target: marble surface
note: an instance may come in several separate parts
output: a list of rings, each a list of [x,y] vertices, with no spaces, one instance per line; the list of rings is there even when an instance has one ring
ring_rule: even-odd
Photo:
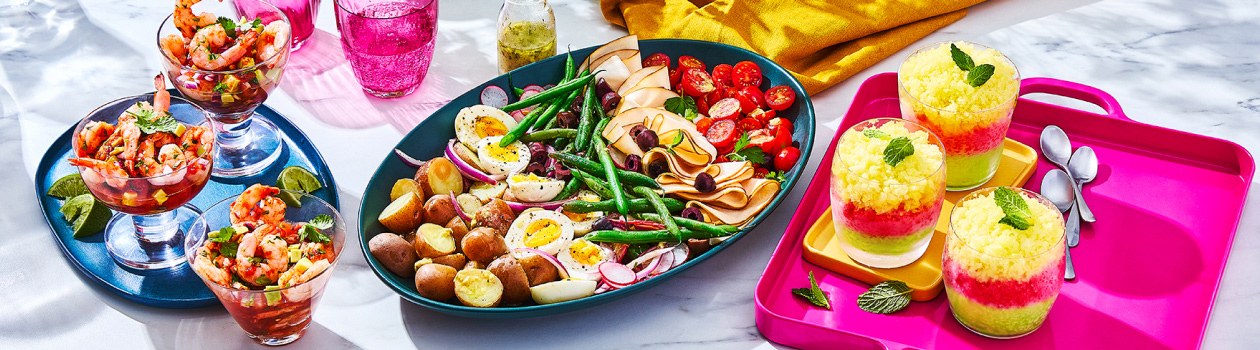
[[[135,305],[91,284],[62,257],[31,195],[37,162],[54,138],[93,108],[117,97],[145,92],[160,65],[152,33],[170,9],[168,1],[36,0],[20,8],[0,0],[0,194],[12,194],[0,216],[0,301],[0,348],[237,348],[254,346],[222,308],[163,310]],[[1025,76],[1045,76],[1085,83],[1112,93],[1136,121],[1232,140],[1256,154],[1260,145],[1260,1],[1208,1],[1134,0],[1097,2],[1086,0],[1044,1],[991,0],[972,9],[970,15],[913,45],[945,40],[970,40],[996,47],[1013,58]],[[805,188],[799,185],[772,218],[724,253],[655,288],[615,302],[577,312],[519,322],[451,318],[401,300],[372,274],[361,255],[352,249],[339,266],[306,337],[289,348],[381,348],[522,347],[519,339],[530,339],[530,347],[569,348],[775,348],[756,331],[752,291]],[[310,135],[336,175],[345,216],[354,227],[361,194],[377,163],[404,133],[448,99],[495,75],[493,25],[500,1],[460,0],[441,2],[437,52],[427,80],[416,94],[396,100],[371,99],[358,92],[340,49],[330,1],[323,1],[313,41],[294,55],[282,88],[267,101]],[[1260,293],[1260,211],[1253,193],[1248,201],[1202,347],[1212,349],[1253,348],[1260,343]],[[599,44],[623,35],[625,30],[602,21],[595,0],[552,1],[559,26],[559,45],[577,48]],[[818,141],[810,167],[814,169],[861,82],[873,74],[894,70],[912,47],[813,97],[819,120]],[[1053,102],[1088,110],[1101,109],[1077,101],[1049,98]]]

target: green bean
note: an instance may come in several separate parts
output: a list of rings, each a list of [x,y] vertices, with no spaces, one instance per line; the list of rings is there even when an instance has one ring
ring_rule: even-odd
[[[591,173],[596,173],[601,171],[601,164],[582,157],[566,153],[557,152],[549,154],[550,157],[557,159],[561,161],[571,168],[578,168]],[[655,189],[660,189],[659,184],[652,178],[640,173],[618,169],[614,167],[615,171],[619,178],[629,185],[636,186],[644,186]],[[596,150],[591,151],[601,157],[609,153],[601,150],[605,148],[601,137],[593,137],[593,144]]]
[[[581,182],[574,178],[568,181],[565,186],[562,190],[552,201],[556,201],[566,199],[574,195],[578,191]]]
[[[601,182],[599,179],[588,173],[579,169],[569,169],[575,178],[579,179],[593,192],[600,196],[602,198],[613,198],[613,193],[607,186],[607,184]]]
[[[608,199],[599,202],[571,201],[564,205],[564,210],[573,213],[586,213],[600,211],[608,212],[616,209],[616,204],[614,199]],[[627,201],[629,206],[629,211],[633,213],[650,213],[656,210],[646,199],[632,199]],[[679,200],[672,198],[662,198],[662,202],[671,213],[677,213],[682,211],[685,207],[685,203]]]
[[[680,237],[683,241],[691,239],[706,239],[720,237],[725,235],[714,235],[706,232],[687,229],[680,229],[680,236],[670,232],[667,228],[663,230],[633,231],[602,230],[592,231],[581,237],[593,242],[619,243],[634,244],[669,242],[679,242],[674,240]]]
[[[572,56],[571,51],[566,55],[566,65],[564,74],[564,78],[560,82],[566,82],[572,79],[575,73],[574,61]]]
[[[503,137],[499,143],[500,147],[505,147],[520,138],[529,130],[531,125],[552,106],[549,104],[544,104],[533,110],[522,119],[519,124],[507,133]]]
[[[678,217],[673,217],[673,221],[679,226],[683,228],[704,232],[716,235],[728,235],[738,232],[741,228],[731,225],[715,225],[700,221]],[[663,223],[662,218],[659,214],[649,213],[643,213],[639,216],[644,219]]]
[[[604,174],[609,184],[609,186],[613,191],[614,198],[618,212],[624,215],[629,214],[628,204],[621,187],[621,183],[610,155],[606,152],[599,152],[600,163],[603,165]],[[595,139],[594,141],[599,148],[603,148],[603,143],[601,139]]]
[[[508,105],[501,108],[504,112],[509,112],[521,109],[539,103],[556,99],[581,87],[588,83],[594,78],[594,74],[587,74],[556,86]]]
[[[560,138],[571,138],[577,136],[578,130],[573,129],[555,128],[553,129],[547,129],[535,131],[524,135],[519,138],[520,141],[527,142],[539,141]]]
[[[593,84],[588,84],[586,90],[586,94],[582,104],[577,135],[575,141],[575,148],[578,150],[586,150],[591,136],[592,123],[594,123],[591,113],[592,107],[592,103],[595,99],[595,92]]]
[[[674,222],[673,217],[663,203],[660,196],[650,188],[642,186],[635,186],[634,192],[641,194],[650,202],[662,220],[661,222],[665,225],[668,231],[678,238],[677,242],[682,242],[682,234],[678,225]]]
[[[611,118],[603,118],[596,124],[595,128],[591,131],[593,135],[592,134],[591,138],[597,138],[602,137],[602,131],[608,124]],[[593,142],[588,144],[587,155],[589,157],[594,155],[594,152],[603,151],[594,149]],[[597,109],[602,107],[596,107]]]
[[[579,91],[580,90],[573,90],[567,97],[556,102],[552,106],[557,107],[554,112],[544,114],[534,123],[533,127],[537,129],[543,128],[543,126],[557,121],[554,117],[560,112],[568,108],[576,97]]]

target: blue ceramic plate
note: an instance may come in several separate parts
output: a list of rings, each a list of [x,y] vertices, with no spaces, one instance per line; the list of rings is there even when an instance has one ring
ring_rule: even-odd
[[[73,151],[71,142],[74,125],[58,138],[46,152],[38,167],[36,175],[36,196],[58,243],[68,260],[91,280],[119,296],[146,306],[174,309],[203,307],[220,304],[218,300],[186,263],[170,269],[138,273],[116,264],[106,250],[103,233],[79,239],[73,237],[72,230],[58,211],[63,201],[45,194],[50,186],[60,177],[79,172],[66,162]],[[188,203],[202,210],[225,198],[241,193],[247,186],[257,183],[273,185],[280,171],[290,165],[302,166],[316,175],[325,186],[312,194],[337,207],[339,203],[335,183],[325,162],[308,138],[286,118],[263,104],[254,112],[269,119],[284,135],[286,146],[277,163],[265,172],[248,178],[227,180],[213,177],[200,193]],[[173,99],[172,110],[177,111],[181,102]],[[180,96],[178,91],[171,89],[171,95]]]
[[[733,65],[741,61],[752,61],[761,67],[764,79],[760,87],[764,90],[774,86],[787,85],[795,91],[796,101],[792,107],[776,114],[792,121],[794,126],[793,139],[800,143],[801,159],[787,174],[787,180],[774,200],[746,228],[707,252],[661,275],[621,289],[563,303],[515,307],[475,308],[426,299],[417,294],[413,279],[401,277],[390,272],[370,254],[367,243],[377,234],[388,231],[377,221],[378,214],[389,204],[392,186],[397,179],[413,177],[415,169],[401,161],[388,149],[383,161],[366,188],[360,210],[361,248],[376,275],[405,299],[434,310],[455,315],[486,318],[518,318],[551,315],[577,310],[613,301],[650,288],[717,254],[751,231],[771,213],[790,192],[809,158],[814,137],[815,119],[811,101],[800,83],[786,70],[765,57],[743,49],[718,43],[688,40],[661,39],[640,41],[641,57],[664,52],[676,60],[679,55],[691,55],[711,66],[724,63]],[[453,123],[459,109],[480,103],[480,93],[487,85],[508,86],[507,76],[503,75],[474,88],[453,100],[419,124],[398,143],[397,148],[417,159],[429,159],[442,155],[448,140],[455,137]],[[513,82],[516,86],[553,84],[562,78],[565,64],[565,55],[558,55],[526,66],[511,72]],[[575,61],[580,62],[597,47],[590,47],[572,52]]]

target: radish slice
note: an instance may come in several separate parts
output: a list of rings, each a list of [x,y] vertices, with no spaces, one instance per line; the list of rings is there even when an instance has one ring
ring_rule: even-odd
[[[471,217],[466,214],[456,199],[455,201],[456,196],[453,191],[449,191],[449,195],[451,199],[453,205],[457,214],[465,223],[469,223],[472,221]]]
[[[601,282],[597,287],[597,288],[594,293],[595,294],[599,294],[610,291],[615,289],[606,284]]]
[[[397,156],[405,163],[413,167],[420,167],[424,162],[411,157],[404,153],[400,150],[396,148],[394,151]]]
[[[636,281],[637,279],[635,272],[624,265],[613,262],[603,262],[598,265],[598,269],[602,277],[610,284],[628,285]]]
[[[673,267],[674,261],[674,254],[671,253],[675,250],[671,249],[669,254],[663,254],[657,259],[658,261],[656,268],[651,270],[651,275],[658,275],[663,273]]]
[[[642,280],[650,277],[653,271],[659,266],[660,262],[659,256],[651,260],[647,267],[639,271],[635,276],[640,280]]]
[[[495,85],[488,85],[480,94],[481,104],[496,108],[500,108],[505,106],[509,103],[506,91]]]
[[[525,92],[521,94],[521,99],[524,99],[533,94],[530,94],[531,90],[534,94],[539,93],[545,90],[542,86],[534,84],[526,86],[521,89]]]
[[[649,262],[649,260],[654,260],[661,255],[669,252],[670,249],[656,249],[644,253],[639,257],[627,264],[625,264],[629,267],[634,268],[644,263]]]
[[[501,180],[506,179],[506,175],[491,176],[481,171],[469,164],[456,154],[454,150],[456,140],[451,138],[444,152],[446,157],[455,164],[461,174],[470,179],[479,181],[495,185]],[[407,156],[396,149],[396,153],[412,166],[418,167],[423,163]]]
[[[525,118],[525,113],[521,110],[517,110],[510,113],[509,113],[518,123]]]
[[[690,252],[686,244],[680,244],[674,248],[672,252],[673,258],[673,265],[671,268],[677,267],[685,263],[689,257]]]
[[[538,254],[553,264],[557,268],[560,279],[568,279],[569,277],[567,270],[555,256],[539,250],[530,248],[515,248],[510,251],[517,252]]]
[[[511,209],[517,212],[523,211],[523,210],[536,207],[548,210],[553,210],[560,207],[576,198],[576,195],[564,200],[536,203],[525,203],[521,202],[505,201]]]

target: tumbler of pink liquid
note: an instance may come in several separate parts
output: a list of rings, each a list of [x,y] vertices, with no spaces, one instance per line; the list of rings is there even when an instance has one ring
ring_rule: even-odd
[[[309,38],[314,30],[317,13],[321,0],[266,0],[281,10],[289,20],[291,25],[292,50],[296,51],[301,47],[305,40]],[[257,7],[262,10],[262,5],[252,2],[233,2],[240,14],[256,13],[259,9],[254,9],[249,7]]]
[[[350,62],[357,79],[365,91],[375,96],[385,98],[399,97],[409,94],[423,81],[432,58],[437,27],[438,5],[437,0],[335,0],[338,28],[346,57]]]

